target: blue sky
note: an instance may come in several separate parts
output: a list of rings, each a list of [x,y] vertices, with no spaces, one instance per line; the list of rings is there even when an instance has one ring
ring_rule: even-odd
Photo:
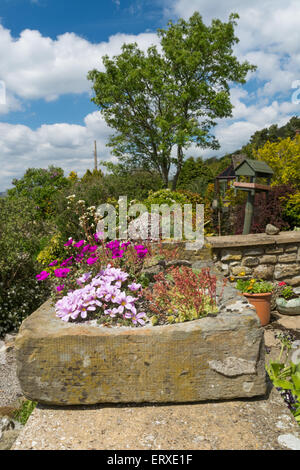
[[[240,87],[232,86],[231,93],[234,110],[233,118],[220,121],[214,130],[222,148],[217,152],[193,148],[189,149],[188,155],[207,157],[233,151],[243,145],[255,131],[275,123],[282,125],[292,116],[299,114],[300,104],[292,98],[300,79],[300,39],[299,30],[300,2],[296,0],[242,0],[188,0],[97,0],[0,0],[0,191],[10,187],[12,178],[22,176],[27,167],[46,167],[50,164],[62,166],[66,173],[74,170],[81,174],[92,165],[93,140],[97,140],[100,160],[111,159],[106,143],[111,131],[106,125],[94,104],[90,102],[91,94],[90,84],[86,79],[87,71],[94,67],[101,68],[101,56],[105,54],[115,55],[119,53],[123,43],[136,41],[143,50],[153,44],[158,44],[156,33],[157,27],[165,27],[169,19],[187,18],[198,10],[207,23],[215,16],[226,21],[230,12],[239,12],[240,18],[236,32],[240,40],[234,51],[241,61],[246,59],[258,66],[257,72],[251,75],[246,86]],[[5,86],[5,102],[1,98]]]

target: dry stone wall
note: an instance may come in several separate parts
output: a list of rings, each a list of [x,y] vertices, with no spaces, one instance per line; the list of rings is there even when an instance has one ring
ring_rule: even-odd
[[[281,232],[280,234],[272,236],[264,234],[257,234],[225,237],[214,237],[207,239],[211,248],[212,258],[218,268],[224,276],[244,279],[255,278],[267,280],[274,282],[284,281],[293,287],[300,286],[300,232]]]

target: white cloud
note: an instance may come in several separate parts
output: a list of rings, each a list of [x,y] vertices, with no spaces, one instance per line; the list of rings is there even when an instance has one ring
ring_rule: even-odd
[[[155,33],[143,33],[136,35],[117,34],[110,37],[108,41],[95,44],[73,33],[68,33],[58,36],[55,40],[41,35],[39,31],[25,29],[18,38],[14,38],[9,30],[0,25],[0,79],[5,81],[7,90],[17,97],[25,99],[35,99],[42,98],[48,101],[56,100],[60,95],[68,93],[79,93],[90,92],[91,84],[86,78],[88,71],[94,68],[101,70],[102,66],[101,57],[109,52],[110,56],[120,54],[122,43],[137,42],[144,51],[152,44],[158,44],[158,39]]]
[[[258,71],[250,76],[259,80],[266,81],[267,85],[262,85],[261,93],[270,96],[276,93],[287,93],[291,87],[292,81],[300,78],[300,51],[299,30],[300,2],[296,0],[262,0],[228,0],[221,2],[217,0],[170,0],[165,0],[166,10],[166,16],[171,14],[188,19],[195,11],[199,11],[205,22],[209,22],[213,18],[228,19],[230,13],[237,12],[240,17],[236,30],[236,34],[240,41],[234,48],[240,60],[248,60],[258,66]]]
[[[222,148],[217,152],[191,148],[188,154],[209,156],[213,154],[221,155],[239,148],[246,143],[254,132],[275,123],[284,125],[292,115],[299,114],[299,104],[292,104],[292,83],[300,78],[300,51],[299,30],[300,0],[288,0],[283,4],[282,0],[228,0],[222,2],[215,0],[164,0],[166,17],[189,17],[198,9],[206,22],[216,17],[226,20],[231,12],[238,12],[240,16],[236,33],[241,41],[234,47],[239,60],[246,60],[259,66],[257,71],[249,76],[250,80],[249,87],[232,87],[231,96],[234,107],[232,118],[220,121],[214,130],[220,143]],[[143,33],[136,35],[117,34],[110,37],[107,42],[93,43],[73,33],[66,33],[54,39],[42,35],[39,31],[25,30],[15,39],[9,30],[0,25],[0,79],[5,81],[7,92],[7,103],[0,105],[0,115],[22,108],[22,102],[41,98],[49,102],[67,93],[90,93],[91,83],[86,80],[87,72],[93,68],[102,69],[101,57],[105,54],[115,55],[120,53],[123,42],[137,42],[144,51],[152,44],[160,44],[155,33]],[[14,176],[20,177],[29,166],[46,167],[51,164],[62,166],[67,173],[72,170],[82,173],[93,166],[93,140],[97,140],[99,157],[102,161],[110,159],[109,149],[105,145],[112,131],[107,126],[98,111],[87,115],[82,126],[65,123],[49,125],[43,124],[35,131],[26,126],[0,123],[0,161],[1,167],[0,188],[7,188]]]
[[[11,186],[11,180],[15,177],[21,177],[27,167],[37,167],[46,168],[51,164],[62,167],[67,175],[72,170],[81,175],[89,168],[93,170],[93,156],[94,140],[97,141],[99,163],[111,159],[110,151],[106,146],[107,138],[111,132],[98,111],[86,116],[84,125],[74,125],[65,123],[50,125],[42,125],[36,130],[32,130],[28,126],[0,123],[0,163],[1,167],[0,180],[0,191]]]

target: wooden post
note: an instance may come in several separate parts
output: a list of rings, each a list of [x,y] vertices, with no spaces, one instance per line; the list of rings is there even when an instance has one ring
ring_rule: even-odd
[[[245,210],[244,225],[243,230],[243,234],[249,234],[250,232],[253,214],[254,206],[254,200],[255,196],[254,192],[250,191],[249,190],[248,195]]]
[[[94,168],[97,172],[98,167],[97,169],[97,148],[96,139],[94,142]]]

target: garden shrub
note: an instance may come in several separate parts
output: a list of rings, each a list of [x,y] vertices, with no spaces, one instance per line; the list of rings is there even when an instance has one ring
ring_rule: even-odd
[[[262,193],[257,193],[255,196],[255,201],[253,218],[251,228],[251,233],[264,233],[267,224],[271,224],[277,227],[281,230],[290,230],[291,225],[285,212],[285,206],[282,198],[295,193],[295,189],[289,185],[281,185],[272,187],[268,194]],[[234,232],[237,234],[241,234],[243,229],[245,209],[245,202],[241,205],[237,206],[235,217],[235,228]]]
[[[41,218],[37,218],[37,210],[35,207],[35,202],[23,197],[11,198],[0,198],[0,335],[17,327],[23,319],[38,307],[48,297],[47,286],[39,291],[37,282],[30,280],[37,271],[37,266],[36,257],[47,237],[49,226]]]
[[[19,179],[15,179],[12,181],[14,188],[8,190],[8,198],[16,198],[23,197],[35,203],[36,214],[36,218],[48,218],[52,217],[55,211],[55,208],[53,204],[53,199],[58,191],[70,185],[71,181],[64,176],[64,172],[60,167],[49,166],[49,169],[35,168],[29,168],[25,173],[23,177]]]
[[[285,207],[284,208],[284,213],[286,217],[287,217],[289,221],[291,226],[300,226],[300,191],[298,191],[293,194],[290,194],[286,199],[286,197],[282,199],[282,201]]]

